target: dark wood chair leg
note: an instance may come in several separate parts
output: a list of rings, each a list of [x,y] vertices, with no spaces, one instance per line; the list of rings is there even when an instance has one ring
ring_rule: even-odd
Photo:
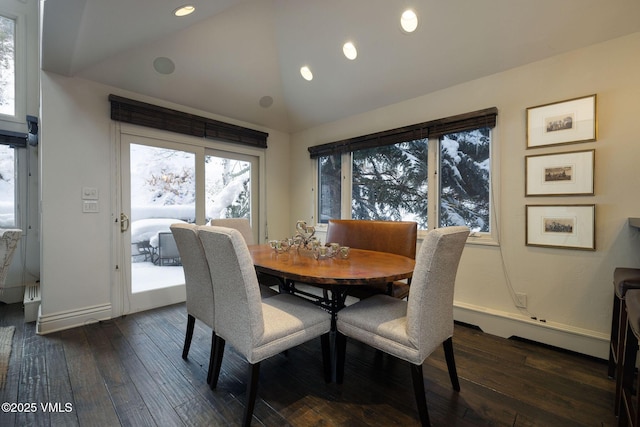
[[[331,361],[330,342],[330,337],[329,333],[321,335],[321,344],[322,354],[324,373],[325,382],[330,384],[332,377]]]
[[[342,384],[344,376],[344,370],[346,350],[346,336],[339,332],[336,332],[335,342],[336,348],[336,384]]]
[[[443,342],[443,346],[447,365],[449,374],[453,389],[456,391],[460,391],[460,386],[455,363],[452,341],[452,337],[450,337]]]
[[[423,374],[422,365],[417,365],[411,364],[411,372],[414,392],[418,411],[422,427],[429,427],[430,423],[427,406]]]
[[[256,398],[257,394],[257,390],[259,377],[260,362],[249,365],[249,377],[247,385],[247,392],[246,390],[247,397],[245,411],[243,419],[243,426],[247,427],[250,426]]]
[[[617,385],[622,383],[622,378],[624,374],[622,367],[626,342],[626,337],[625,336],[628,326],[627,327],[628,320],[626,308],[623,300],[619,299],[618,316],[617,324],[615,332],[617,336],[614,348],[615,353],[614,358],[615,362],[614,369],[614,375]],[[622,397],[621,394],[622,388],[618,386],[616,387],[615,402],[615,415],[619,416],[618,408],[620,407],[619,402]]]
[[[622,325],[620,316],[621,314],[620,308],[621,302],[616,293],[614,292],[613,308],[611,330],[609,354],[608,367],[608,378],[615,378],[616,367],[618,363],[618,351],[619,347],[618,345],[620,338],[620,325]]]
[[[624,331],[623,340],[624,338],[624,349],[623,354],[619,354],[618,364],[616,369],[621,371],[620,380],[616,382],[616,395],[621,397],[617,403],[616,413],[619,415],[618,426],[628,426],[630,423],[630,418],[634,418],[633,392],[633,388],[635,373],[635,365],[638,349],[638,342],[629,324],[619,325]]]
[[[218,380],[221,368],[222,361],[224,353],[225,340],[216,335],[212,346],[213,362],[213,370],[211,376],[211,380],[209,383],[211,389],[215,389],[217,385]]]
[[[210,353],[210,359],[207,374],[207,384],[211,384],[213,375],[214,367],[214,355],[215,351],[216,339],[215,331],[212,330],[211,346]]]
[[[195,323],[195,319],[192,315],[188,315],[187,327],[186,332],[182,355],[182,358],[186,360],[187,359],[192,339],[194,328]]]

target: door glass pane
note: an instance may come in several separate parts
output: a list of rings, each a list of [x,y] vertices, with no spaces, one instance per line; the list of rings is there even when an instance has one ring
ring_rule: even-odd
[[[246,218],[252,221],[251,179],[252,175],[252,167],[251,162],[224,157],[205,155],[205,198],[206,220],[225,218]]]
[[[195,203],[196,197],[195,153],[137,144],[130,144],[131,216],[132,274],[132,293],[176,285],[184,284],[184,272],[169,228],[172,223],[181,222],[195,223],[196,209]]]
[[[15,161],[14,154],[15,150],[9,146],[0,144],[0,228],[11,228],[15,226]]]

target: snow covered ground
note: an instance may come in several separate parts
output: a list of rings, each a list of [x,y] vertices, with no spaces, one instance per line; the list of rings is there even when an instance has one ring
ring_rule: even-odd
[[[151,262],[135,262],[131,264],[132,278],[132,293],[143,292],[143,291],[167,287],[185,283],[183,266],[159,266],[155,265]]]

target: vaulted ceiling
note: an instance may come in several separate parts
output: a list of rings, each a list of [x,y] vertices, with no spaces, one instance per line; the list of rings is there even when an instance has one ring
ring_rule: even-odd
[[[402,101],[571,50],[640,31],[640,0],[206,0],[45,0],[43,9],[42,69],[69,76],[76,76],[231,118],[287,132],[293,132]],[[399,28],[399,16],[408,6],[417,12],[420,22],[416,32],[407,35]],[[176,67],[172,73],[164,74],[153,68],[156,58],[169,58]],[[352,62],[342,55],[342,44],[353,41],[358,50],[358,58]],[[173,16],[173,10],[186,3],[195,5],[196,13],[180,18]],[[304,64],[311,67],[315,78],[310,82],[303,79],[299,71]]]

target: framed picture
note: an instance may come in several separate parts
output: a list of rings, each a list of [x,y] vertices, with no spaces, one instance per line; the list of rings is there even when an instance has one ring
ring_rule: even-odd
[[[595,205],[526,205],[526,246],[532,246],[588,250],[595,250]]]
[[[525,196],[574,195],[594,195],[594,158],[595,150],[589,150],[552,154],[525,156]]]
[[[597,137],[596,94],[584,97],[527,108],[527,148],[533,148],[542,146],[573,143],[591,141],[595,141]]]

